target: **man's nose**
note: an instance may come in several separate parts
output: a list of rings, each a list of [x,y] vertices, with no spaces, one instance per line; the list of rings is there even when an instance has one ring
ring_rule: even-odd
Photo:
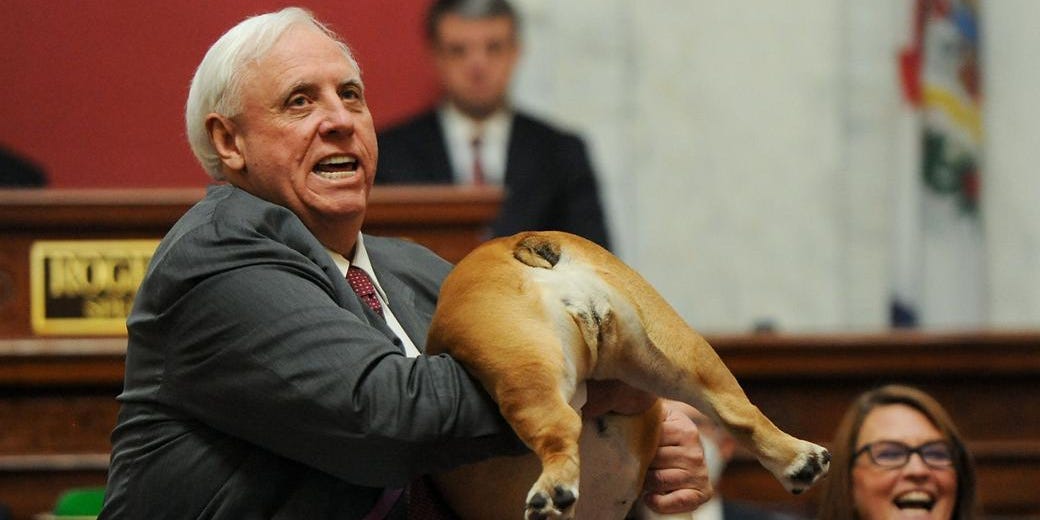
[[[340,133],[347,134],[352,133],[354,126],[354,114],[344,105],[342,101],[338,100],[326,103],[322,111],[322,118],[319,128],[320,133],[324,135],[328,135]]]
[[[482,66],[488,62],[489,60],[490,53],[485,49],[477,47],[468,50],[465,55],[465,61],[470,67],[478,66]]]

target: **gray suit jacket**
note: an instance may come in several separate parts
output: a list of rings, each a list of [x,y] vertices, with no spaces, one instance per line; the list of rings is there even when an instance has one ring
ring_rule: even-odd
[[[216,186],[172,228],[155,253],[128,320],[129,339],[119,421],[112,435],[113,451],[103,518],[312,519],[361,519],[386,487],[400,487],[416,476],[497,454],[519,453],[524,450],[487,395],[459,365],[447,356],[407,358],[387,325],[357,298],[321,244],[292,212],[230,186]],[[451,265],[424,248],[405,241],[365,236],[366,248],[393,313],[422,350],[440,286]]]

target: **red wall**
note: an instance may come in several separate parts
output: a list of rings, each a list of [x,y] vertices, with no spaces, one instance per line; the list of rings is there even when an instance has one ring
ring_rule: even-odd
[[[0,0],[0,143],[44,166],[52,187],[181,187],[206,185],[208,178],[190,152],[184,133],[183,108],[192,74],[210,44],[222,33],[248,15],[279,9],[287,3],[265,0]],[[377,129],[430,105],[437,98],[437,85],[422,38],[421,17],[430,0],[311,0],[306,6],[350,43],[360,63]]]

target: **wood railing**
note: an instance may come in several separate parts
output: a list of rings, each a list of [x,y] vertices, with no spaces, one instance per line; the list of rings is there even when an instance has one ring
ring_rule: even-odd
[[[844,409],[859,391],[893,381],[915,385],[934,395],[949,410],[973,452],[978,466],[980,500],[986,515],[1021,516],[1040,515],[1040,494],[1036,493],[1040,469],[1040,333],[993,333],[908,333],[848,335],[734,335],[709,338],[752,400],[782,428],[795,435],[827,445]],[[23,338],[0,340],[0,415],[4,433],[0,437],[0,500],[8,503],[20,519],[49,508],[60,489],[78,485],[104,485],[110,434],[118,408],[115,398],[122,386],[124,338],[64,339]],[[732,462],[720,490],[724,496],[743,499],[810,515],[818,498],[816,490],[799,497],[789,496],[771,476],[744,455]]]

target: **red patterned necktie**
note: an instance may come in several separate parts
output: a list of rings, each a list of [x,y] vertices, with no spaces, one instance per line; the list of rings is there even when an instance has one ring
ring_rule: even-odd
[[[348,268],[347,279],[351,287],[366,304],[381,317],[383,317],[383,310],[374,285],[365,271],[358,267],[352,265]]]

